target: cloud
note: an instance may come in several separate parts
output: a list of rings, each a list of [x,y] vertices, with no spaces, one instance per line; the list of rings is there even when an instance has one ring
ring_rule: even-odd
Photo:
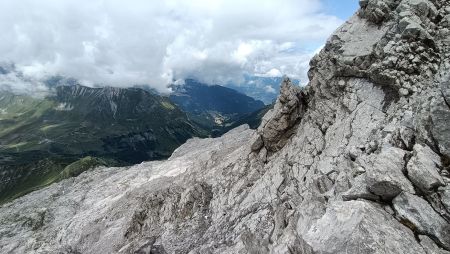
[[[0,91],[7,91],[16,94],[20,95],[25,94],[32,95],[35,97],[43,97],[49,93],[49,87],[41,81],[33,78],[24,76],[23,73],[17,71],[14,65],[9,63],[2,63],[2,66],[0,66]]]
[[[267,93],[271,93],[275,94],[276,92],[276,90],[272,87],[268,85],[267,84],[264,88]]]
[[[263,77],[282,77],[283,75],[281,71],[275,68],[272,68],[272,69],[268,71],[265,73],[260,74],[256,74],[256,76]]]
[[[77,0],[5,0],[0,2],[0,29],[2,33],[0,44],[0,61],[13,61],[26,78],[39,80],[50,75],[60,74],[78,79],[85,84],[96,84],[118,86],[129,86],[137,84],[147,84],[161,91],[167,90],[166,85],[174,79],[195,78],[208,83],[242,82],[243,75],[272,75],[280,73],[304,80],[311,55],[342,22],[339,18],[325,13],[323,3],[319,0],[197,0],[188,1],[178,0],[155,1],[139,0],[93,0],[81,2]]]

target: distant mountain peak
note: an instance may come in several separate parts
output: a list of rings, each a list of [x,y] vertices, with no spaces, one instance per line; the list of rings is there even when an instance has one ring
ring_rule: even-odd
[[[265,105],[262,101],[257,100],[230,88],[218,85],[211,85],[200,82],[193,79],[186,79],[184,84],[172,85],[171,87],[173,92],[169,97],[170,100],[190,115],[197,123],[211,127],[222,127],[228,122],[236,121],[246,115],[262,109]]]

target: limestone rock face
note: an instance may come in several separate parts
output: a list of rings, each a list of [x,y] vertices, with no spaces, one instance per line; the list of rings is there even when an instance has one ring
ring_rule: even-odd
[[[306,109],[306,97],[305,92],[298,87],[292,85],[289,79],[285,78],[281,85],[280,94],[274,107],[263,120],[259,131],[261,134],[261,138],[258,138],[252,147],[254,151],[258,151],[263,145],[269,152],[274,152],[282,148],[289,138],[295,131],[294,126],[298,124]]]
[[[432,116],[433,124],[432,131],[433,135],[438,142],[439,148],[442,153],[447,157],[448,161],[450,157],[450,120],[450,77],[446,77],[444,82],[441,83],[441,94],[432,105]]]
[[[388,250],[393,253],[425,253],[423,249],[417,245],[412,232],[406,227],[395,222],[393,218],[380,207],[370,203],[362,201],[349,201],[347,202],[335,202],[328,208],[324,216],[314,223],[308,232],[305,236],[306,240],[311,242],[313,246],[317,246],[316,249],[319,253],[376,253],[383,249]],[[398,242],[404,243],[399,246]],[[378,228],[373,226],[379,224]]]
[[[145,163],[128,168],[99,168],[26,195],[0,208],[0,253],[309,253],[445,253],[450,250],[449,228],[450,216],[449,88],[450,74],[450,0],[360,0],[361,9],[332,35],[321,52],[311,60],[308,85],[303,88],[295,87],[286,78],[274,109],[266,114],[259,129],[254,131],[242,126],[217,139],[192,139],[175,151],[170,160]]]
[[[389,148],[387,149],[382,149],[382,152],[371,156],[374,160],[371,166],[367,167],[367,172],[366,177],[367,187],[370,192],[384,199],[392,199],[403,191],[414,193],[414,189],[412,185],[403,173],[405,163],[404,158],[406,153],[404,150],[397,148]]]
[[[426,193],[440,186],[444,186],[445,185],[444,181],[439,173],[440,169],[437,167],[441,165],[441,161],[440,157],[436,154],[428,147],[424,147],[418,144],[414,146],[414,155],[409,161],[407,167],[408,171],[408,175],[411,180],[422,192]]]
[[[427,254],[449,254],[450,252],[446,251],[441,248],[440,248],[428,237],[424,235],[419,235],[420,242],[426,253]]]
[[[447,210],[450,210],[450,187],[447,188],[442,190],[441,191],[441,200],[443,204]]]
[[[440,245],[447,249],[450,247],[450,224],[443,218],[439,216],[427,202],[419,197],[406,193],[402,193],[393,200],[393,205],[398,217],[404,221],[420,233],[429,235],[431,237],[437,240]]]

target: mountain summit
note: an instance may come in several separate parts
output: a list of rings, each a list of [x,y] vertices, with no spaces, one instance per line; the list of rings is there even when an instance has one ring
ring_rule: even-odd
[[[250,130],[245,124],[217,139],[191,139],[175,151],[168,160],[140,164],[125,170],[121,168],[100,168],[63,181],[3,205],[0,209],[0,252],[29,253],[37,252],[58,253],[253,253],[395,253],[442,254],[450,252],[450,105],[450,0],[360,0],[361,9],[331,36],[322,51],[311,60],[308,85],[302,89],[284,79],[274,108],[266,114],[257,130]]]

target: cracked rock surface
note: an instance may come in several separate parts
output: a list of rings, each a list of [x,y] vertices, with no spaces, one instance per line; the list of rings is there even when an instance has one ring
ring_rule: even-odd
[[[255,131],[242,126],[217,139],[193,139],[177,149],[169,160],[145,163],[128,168],[100,168],[36,191],[0,207],[0,253],[309,253],[448,253],[450,249],[450,97],[450,0],[360,0],[361,9],[332,35],[321,52],[310,61],[309,85],[302,89],[291,85],[287,78],[283,83],[280,95],[273,109],[266,114],[260,127]]]

